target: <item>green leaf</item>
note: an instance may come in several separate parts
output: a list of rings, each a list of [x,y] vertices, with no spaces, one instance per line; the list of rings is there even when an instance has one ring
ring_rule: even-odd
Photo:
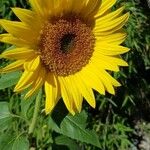
[[[29,150],[29,142],[26,136],[22,135],[20,135],[16,137],[13,136],[9,134],[2,134],[0,138],[0,149],[3,150]]]
[[[12,140],[13,136],[13,135],[5,133],[1,133],[0,138],[0,150],[4,150],[4,149],[11,140]]]
[[[21,136],[17,137],[12,143],[12,147],[13,145],[12,150],[28,150],[29,148],[29,142],[25,136]]]
[[[16,84],[17,83],[19,78],[20,78],[21,74],[21,72],[10,72],[12,73],[3,74],[1,75],[0,82],[0,90],[3,89],[10,87]]]
[[[11,113],[9,112],[8,103],[6,102],[0,102],[0,129],[1,131],[7,129],[8,126],[11,125],[12,119]]]
[[[78,121],[77,123],[75,118],[72,117],[74,116],[67,116],[64,120],[61,125],[61,128],[62,134],[67,136],[73,139],[79,140],[79,141],[94,145],[95,146],[99,147],[100,145],[98,137],[94,131],[93,131],[88,130],[82,127],[84,126],[80,124],[80,119],[82,120],[82,116],[81,119],[79,116],[79,123]]]
[[[83,110],[83,112],[74,116],[68,115],[64,118],[60,125],[60,128],[58,127],[56,123],[53,123],[55,122],[51,120],[53,119],[49,119],[49,125],[53,125],[51,126],[54,131],[58,133],[62,134],[73,139],[90,144],[91,144],[98,147],[100,146],[99,139],[96,133],[94,132],[96,131],[91,131],[87,129],[86,128],[86,124],[87,116],[85,112]]]
[[[70,150],[79,150],[79,147],[76,142],[69,138],[65,136],[59,136],[55,138],[55,143],[58,145],[63,145],[67,146]]]
[[[35,95],[28,98],[29,99],[24,99],[24,94],[22,94],[21,97],[21,116],[27,119],[28,119],[30,115],[29,115],[31,111],[30,112],[31,106],[32,104],[35,99],[36,96]],[[32,116],[32,113],[31,114]]]
[[[59,127],[54,121],[51,117],[49,117],[48,122],[48,126],[53,130],[58,133],[61,133],[61,129]]]

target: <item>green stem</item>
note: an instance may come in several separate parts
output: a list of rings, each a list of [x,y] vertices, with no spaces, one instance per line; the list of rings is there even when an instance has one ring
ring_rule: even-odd
[[[26,119],[20,116],[13,114],[10,115],[14,118],[18,118],[25,121],[27,123],[28,123],[30,122]]]
[[[40,91],[39,91],[37,96],[36,99],[34,112],[33,116],[32,121],[29,127],[29,132],[27,133],[32,134],[33,133],[36,125],[37,117],[38,119],[38,114],[40,106],[41,97],[42,93],[42,92],[41,88]]]

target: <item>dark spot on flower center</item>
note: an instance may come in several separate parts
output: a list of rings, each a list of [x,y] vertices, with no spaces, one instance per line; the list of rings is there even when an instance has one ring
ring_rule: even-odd
[[[74,46],[75,42],[74,39],[75,41],[75,35],[70,33],[66,34],[61,38],[60,43],[61,45],[60,50],[64,53],[70,52]]]

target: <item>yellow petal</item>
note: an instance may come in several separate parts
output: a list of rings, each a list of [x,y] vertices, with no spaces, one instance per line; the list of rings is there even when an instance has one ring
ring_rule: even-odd
[[[96,104],[94,95],[92,89],[90,88],[89,87],[86,82],[82,77],[82,73],[81,75],[79,71],[78,73],[74,74],[74,78],[76,79],[76,84],[78,88],[78,89],[81,93],[82,95],[86,100],[89,104],[90,105],[94,108],[95,108]]]
[[[42,66],[41,66],[40,62],[39,64],[35,64],[38,58],[35,58],[31,63],[30,62],[31,66],[29,69],[25,70],[22,76],[18,82],[14,90],[15,92],[19,92],[29,87],[33,82],[34,81],[37,79],[39,72],[40,71]],[[34,60],[34,64],[33,62]]]
[[[40,56],[35,57],[34,59],[30,59],[25,62],[24,65],[24,69],[29,72],[33,72],[33,71],[37,70],[37,69],[40,65]]]
[[[122,43],[122,41],[123,43],[126,38],[127,34],[124,32],[119,32],[117,33],[111,34],[106,36],[102,36],[96,37],[97,41],[100,42],[104,42],[109,43],[112,44],[110,43],[118,45]]]
[[[101,16],[111,8],[112,8],[112,7],[116,2],[116,0],[102,0],[102,4],[97,13],[95,17],[96,17],[96,18]]]
[[[45,109],[46,114],[49,114],[53,109],[57,103],[59,99],[59,89],[57,81],[54,75],[50,73],[48,73],[46,78],[45,85],[45,92],[46,96]]]
[[[29,41],[34,42],[35,38],[34,31],[30,29],[24,24],[20,22],[14,21],[10,21],[2,19],[0,21],[0,25],[8,32],[12,35],[18,38],[22,38],[21,39]]]
[[[33,73],[25,71],[21,77],[19,81],[15,87],[14,90],[14,92],[20,92],[25,89],[29,87],[33,82],[35,78],[34,77]]]
[[[97,19],[96,22],[95,28],[94,31],[97,32],[103,32],[111,30],[115,29],[113,30],[116,31],[116,29],[114,28],[118,27],[120,29],[124,26],[127,21],[129,17],[129,13],[127,13],[111,21],[107,20],[102,21],[98,21],[101,19]]]
[[[97,21],[104,23],[102,22],[106,22],[107,21],[105,20],[110,21],[118,17],[119,16],[120,16],[124,9],[124,7],[120,7],[120,8],[102,17],[96,18],[94,19],[99,20]]]
[[[66,77],[66,81],[68,85],[71,95],[72,93],[73,101],[75,105],[74,109],[77,109],[78,112],[82,112],[81,111],[82,106],[83,98],[79,90],[78,89],[76,83],[75,85],[76,81],[77,80],[75,80],[73,75],[69,75],[71,76]]]
[[[88,0],[87,4],[84,9],[83,9],[81,14],[83,15],[81,16],[88,17],[87,19],[90,19],[90,17],[93,17],[97,12],[100,7],[101,3],[101,0]]]
[[[86,4],[86,0],[81,0],[80,3],[78,1],[74,0],[73,0],[72,9],[71,8],[72,12],[73,12],[77,14],[81,13]]]
[[[99,76],[104,85],[106,89],[110,94],[115,95],[115,92],[111,82],[110,81],[102,72],[99,74]]]
[[[114,89],[112,85],[112,83],[108,77],[108,75],[107,77],[104,71],[105,70],[99,70],[95,65],[91,65],[91,67],[93,71],[99,78],[103,84],[105,88],[109,93],[114,95],[115,93]]]
[[[59,7],[61,7],[63,13],[68,13],[71,9],[73,2],[73,0],[69,1],[71,0],[62,0],[64,1],[60,1],[60,3]],[[64,4],[65,4],[65,5],[64,6]]]
[[[100,42],[96,41],[96,48],[95,46],[96,51],[100,53],[101,54],[109,56],[110,54],[110,56],[122,54],[128,52],[130,49],[126,47],[113,44],[109,44],[104,42]]]
[[[19,19],[24,23],[31,28],[33,28],[33,30],[38,31],[39,31],[42,25],[42,23],[38,17],[33,11],[25,9],[19,8],[12,8],[12,10]],[[33,27],[33,23],[34,21],[34,25]]]
[[[88,84],[90,88],[92,88],[100,93],[100,94],[105,95],[105,90],[103,85],[100,79],[99,78],[94,72],[91,67],[92,64],[88,64],[85,68],[83,68],[81,72],[83,77],[85,81],[86,83],[87,81],[87,85]]]
[[[11,59],[25,59],[23,58],[29,59],[27,58],[32,57],[36,55],[34,50],[26,48],[15,48],[17,49],[8,50],[2,53],[1,56],[1,57]]]
[[[45,6],[48,8],[46,10],[50,12],[48,13],[47,11],[48,17],[52,16],[53,18],[54,16],[59,17],[57,16],[61,17],[64,12],[68,10],[65,10],[69,7],[67,6],[72,4],[73,3],[69,0],[63,0],[65,1],[57,0],[51,0],[50,2],[46,0],[42,1],[44,0],[42,0],[41,4],[42,2],[44,4],[43,2],[45,1]]]
[[[63,100],[69,112],[73,115],[75,114],[75,112],[73,104],[73,99],[71,91],[70,93],[69,85],[68,85],[65,77],[58,77],[59,83],[60,83],[61,93]]]
[[[6,73],[19,70],[23,69],[23,65],[25,61],[26,60],[20,60],[16,61],[10,64],[5,67],[0,69],[0,73]]]
[[[97,66],[97,68],[107,70],[118,72],[119,70],[118,64],[117,64],[113,62],[113,64],[110,60],[109,62],[109,59],[107,60],[102,57],[105,55],[100,56],[100,55],[93,54],[91,61],[92,64]]]
[[[128,66],[128,63],[123,60],[120,58],[108,56],[103,55],[99,53],[96,54],[98,54],[97,57],[99,60],[99,61],[104,60],[102,61],[106,62],[111,65],[112,63],[112,65],[123,66]]]
[[[29,0],[30,3],[33,9],[34,11],[35,9],[35,13],[36,11],[38,15],[39,14],[43,16],[44,16],[43,13],[43,9],[42,9],[44,5],[43,4],[41,0]]]
[[[17,38],[14,37],[10,34],[1,34],[0,37],[0,42],[2,42],[14,45],[20,47],[29,46],[32,44],[27,41]]]
[[[103,71],[103,74],[109,79],[112,84],[112,85],[118,87],[122,85],[116,80],[108,73],[105,71]]]
[[[29,98],[31,96],[37,91],[41,88],[45,80],[45,78],[46,70],[43,68],[41,68],[41,69],[36,80],[32,82],[34,83],[31,85],[31,89],[29,91],[25,96],[25,99]]]
[[[61,2],[58,0],[29,0],[30,3],[34,11],[40,16],[41,16],[41,19],[47,18],[53,14],[55,14],[55,7],[57,7],[57,4]]]

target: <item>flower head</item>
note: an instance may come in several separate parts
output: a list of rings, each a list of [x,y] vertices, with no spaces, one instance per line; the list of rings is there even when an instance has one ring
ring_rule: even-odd
[[[3,68],[0,71],[2,73],[19,70],[24,71],[14,90],[16,92],[20,92],[28,88],[29,90],[25,97],[26,98],[31,96],[40,88],[44,86],[46,98],[45,103],[45,109],[46,113],[51,112],[61,97],[70,113],[75,114],[75,112],[80,112],[82,106],[83,98],[93,107],[95,107],[95,99],[92,88],[93,89],[104,95],[106,91],[112,94],[115,94],[114,87],[120,86],[120,83],[115,80],[106,70],[115,71],[119,71],[119,66],[127,66],[127,63],[120,58],[120,54],[126,53],[129,49],[120,45],[126,39],[126,34],[122,29],[122,28],[128,19],[129,15],[128,13],[122,14],[124,8],[122,7],[112,12],[111,7],[115,4],[116,0],[80,0],[80,2],[76,0],[29,0],[32,10],[17,8],[12,8],[13,11],[20,20],[21,21],[10,21],[2,19],[0,21],[1,26],[9,33],[0,34],[0,41],[14,45],[16,48],[8,51],[4,51],[0,56],[7,59],[14,60],[14,62]]]

